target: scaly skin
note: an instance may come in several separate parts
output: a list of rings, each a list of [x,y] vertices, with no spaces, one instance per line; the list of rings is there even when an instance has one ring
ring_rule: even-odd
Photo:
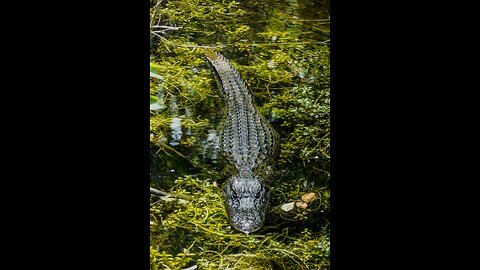
[[[234,167],[234,173],[224,184],[224,196],[228,215],[233,226],[238,230],[247,234],[257,230],[263,225],[269,198],[269,188],[266,182],[258,173],[264,168],[266,163],[274,157],[277,149],[277,135],[269,123],[259,112],[253,101],[253,97],[247,85],[239,74],[223,56],[206,48],[205,55],[215,72],[216,78],[223,98],[226,104],[226,117],[219,133],[218,147],[223,158]]]

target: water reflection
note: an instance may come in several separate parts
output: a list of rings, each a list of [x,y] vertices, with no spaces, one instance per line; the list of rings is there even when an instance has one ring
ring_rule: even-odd
[[[188,119],[192,117],[192,109],[187,107],[184,111],[185,111],[184,116]],[[194,135],[194,132],[193,132],[191,127],[188,127],[186,133],[187,136],[191,136]]]
[[[208,132],[207,138],[206,140],[202,142],[202,155],[203,159],[210,159],[213,163],[217,163],[217,154],[216,147],[217,137],[217,133],[215,129],[210,129]]]
[[[169,144],[172,146],[175,146],[180,144],[179,141],[181,140],[183,132],[182,133],[181,119],[177,117],[173,117],[172,120],[171,125],[170,123],[171,135],[172,139]]]
[[[178,115],[178,107],[179,109],[177,102],[176,97],[174,94],[170,100],[170,102],[169,106],[170,104],[169,110],[171,114],[171,115],[176,116]]]

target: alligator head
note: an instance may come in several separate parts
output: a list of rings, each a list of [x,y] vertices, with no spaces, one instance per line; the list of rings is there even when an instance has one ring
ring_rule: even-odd
[[[264,180],[256,176],[251,175],[249,176],[233,176],[227,180],[224,186],[224,193],[227,211],[228,215],[233,226],[238,230],[248,234],[257,230],[263,225],[269,197],[268,188]]]

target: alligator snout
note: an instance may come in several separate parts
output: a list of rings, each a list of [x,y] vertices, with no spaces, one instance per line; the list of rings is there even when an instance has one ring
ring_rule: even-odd
[[[232,225],[238,230],[247,234],[257,230],[263,225],[269,198],[268,188],[264,180],[257,176],[252,176],[245,178],[234,176],[225,182],[224,190],[227,212]]]
[[[252,212],[254,211],[248,211],[243,212],[241,211],[233,214],[230,218],[231,221],[233,226],[238,230],[246,234],[248,234],[257,230],[261,228],[264,222],[264,215],[257,215],[259,214]]]

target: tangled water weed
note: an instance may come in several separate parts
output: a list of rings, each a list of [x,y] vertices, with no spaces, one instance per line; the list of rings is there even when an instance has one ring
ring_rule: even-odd
[[[327,269],[330,252],[330,241],[326,229],[329,223],[324,219],[324,230],[315,232],[307,227],[309,219],[319,215],[320,211],[329,209],[329,194],[326,189],[316,188],[306,188],[298,181],[280,185],[271,192],[276,199],[274,203],[287,200],[297,200],[309,191],[315,192],[322,199],[316,200],[305,209],[296,208],[288,212],[281,210],[279,205],[272,207],[272,212],[283,213],[267,221],[265,227],[257,234],[245,235],[234,230],[228,222],[221,193],[216,184],[190,176],[177,178],[169,196],[151,196],[151,269],[180,269],[194,265],[198,265],[202,269]],[[292,193],[292,189],[298,191]]]

